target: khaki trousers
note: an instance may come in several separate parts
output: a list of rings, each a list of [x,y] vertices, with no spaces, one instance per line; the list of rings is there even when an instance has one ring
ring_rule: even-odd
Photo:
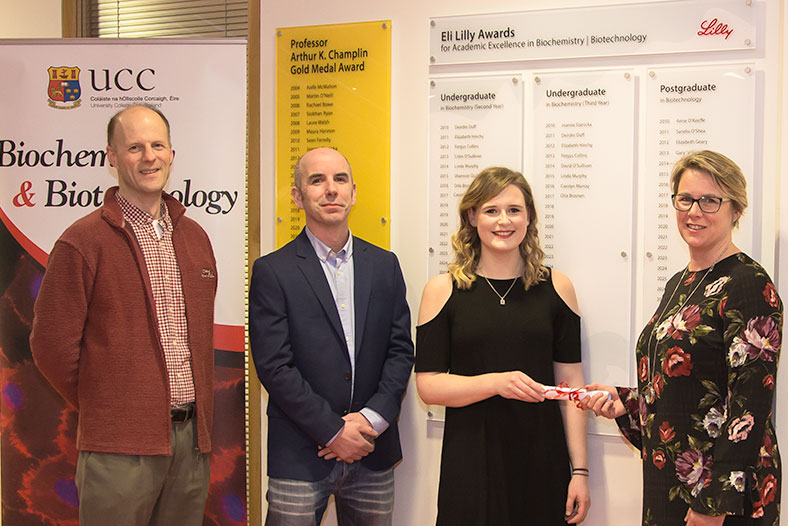
[[[120,455],[81,451],[78,458],[75,480],[80,502],[79,517],[81,526],[202,526],[210,478],[210,455],[197,453],[194,419],[186,422],[172,424],[173,456],[133,455]]]

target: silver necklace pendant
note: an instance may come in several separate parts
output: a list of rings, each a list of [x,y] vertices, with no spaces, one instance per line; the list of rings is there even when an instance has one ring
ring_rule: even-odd
[[[491,289],[499,299],[499,303],[502,307],[506,305],[505,298],[509,293],[519,278],[519,277],[513,278],[511,283],[509,287],[503,295],[499,294],[497,290],[492,284],[486,276],[482,276],[485,280]]]

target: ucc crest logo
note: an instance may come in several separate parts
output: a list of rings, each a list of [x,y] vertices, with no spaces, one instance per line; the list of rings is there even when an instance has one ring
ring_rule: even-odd
[[[49,82],[47,92],[49,98],[48,102],[50,107],[61,109],[72,109],[80,106],[81,88],[80,89],[79,78],[80,68],[64,66],[54,67],[50,66],[48,69]]]

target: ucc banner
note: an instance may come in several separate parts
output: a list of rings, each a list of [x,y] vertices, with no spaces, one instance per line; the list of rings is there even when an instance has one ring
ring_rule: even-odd
[[[211,237],[220,279],[215,311],[215,423],[211,464],[211,490],[206,511],[205,525],[246,525],[244,397],[244,353],[246,78],[246,45],[240,40],[194,41],[134,40],[112,41],[100,40],[3,41],[0,45],[0,67],[4,80],[0,85],[0,352],[2,508],[3,526],[76,525],[78,500],[74,483],[76,415],[44,380],[32,361],[28,341],[34,303],[53,243],[68,225],[102,205],[107,188],[117,185],[117,177],[106,158],[106,124],[113,114],[129,105],[146,104],[161,110],[170,120],[175,160],[167,191],[187,207],[187,215],[199,222]]]

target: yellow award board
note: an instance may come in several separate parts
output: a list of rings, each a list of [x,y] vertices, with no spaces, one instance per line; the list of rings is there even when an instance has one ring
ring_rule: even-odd
[[[282,28],[276,31],[276,245],[280,247],[296,237],[305,223],[303,214],[292,202],[290,192],[293,182],[293,167],[297,159],[308,150],[319,147],[335,148],[349,159],[358,190],[356,203],[350,215],[350,228],[354,234],[384,248],[389,248],[390,230],[390,120],[391,26],[390,20],[358,23]]]

